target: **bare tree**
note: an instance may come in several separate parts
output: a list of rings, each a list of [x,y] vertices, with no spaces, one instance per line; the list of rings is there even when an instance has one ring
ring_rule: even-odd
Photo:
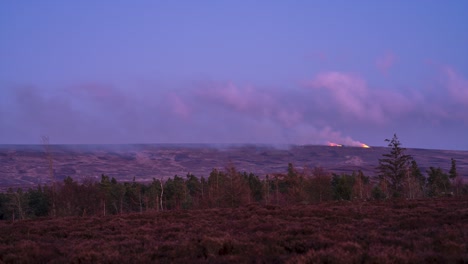
[[[11,198],[10,201],[10,207],[12,210],[12,219],[14,222],[15,218],[15,210],[17,213],[17,217],[21,220],[25,219],[25,213],[24,202],[25,204],[24,198],[24,194],[20,188],[16,192],[11,189],[10,189],[8,193],[9,193]]]
[[[161,191],[160,196],[160,208],[162,212],[164,210],[163,205],[163,201],[164,185],[164,178],[163,176],[160,180]]]
[[[159,198],[159,202],[160,210],[162,211],[164,210],[163,206],[163,202],[164,186],[164,177],[161,177],[161,179],[159,181],[161,189],[161,192]],[[153,165],[151,171],[154,172],[154,170],[156,166],[157,165]],[[156,207],[158,207],[158,204],[156,204]],[[157,200],[156,203],[158,202]]]

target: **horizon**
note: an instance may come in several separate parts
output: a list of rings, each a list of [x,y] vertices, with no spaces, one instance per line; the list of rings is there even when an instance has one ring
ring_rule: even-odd
[[[130,3],[110,1],[65,3],[51,0],[45,3],[33,1],[0,2],[0,138],[0,144],[40,144],[40,135],[49,135],[50,143],[59,144],[158,144],[232,144],[325,145],[330,142],[344,145],[386,147],[385,139],[396,133],[404,148],[451,150],[468,150],[468,31],[468,1],[364,1],[357,3],[346,1],[301,1],[293,3],[271,2],[241,3],[230,1],[216,3],[208,1],[158,2],[146,0]]]
[[[365,147],[353,145],[340,144],[340,146],[335,146],[328,144],[291,144],[283,143],[285,144],[265,143],[173,143],[167,142],[169,143],[50,143],[46,146],[84,146],[82,147],[91,146],[143,146],[147,145],[149,146],[153,145],[170,146],[170,145],[177,146],[200,146],[212,148],[220,148],[241,147],[257,146],[262,147],[268,147],[278,149],[286,149],[296,147],[312,147],[343,148],[355,148],[359,149],[386,148],[391,149],[391,147],[382,145],[383,146],[376,146],[368,145],[368,147]],[[455,151],[468,152],[468,150],[458,149],[445,149],[429,148],[413,147],[409,147],[402,145],[401,148],[411,150],[425,150],[448,151]],[[0,146],[32,146],[42,148],[44,147],[44,143],[27,144],[25,143],[0,143]]]

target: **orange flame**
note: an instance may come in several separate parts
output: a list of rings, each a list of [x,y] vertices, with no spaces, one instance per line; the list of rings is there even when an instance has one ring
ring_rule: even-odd
[[[361,145],[362,148],[369,148],[371,147],[363,143]]]
[[[342,145],[340,144],[335,143],[331,142],[328,142],[328,146],[335,147],[342,147]]]

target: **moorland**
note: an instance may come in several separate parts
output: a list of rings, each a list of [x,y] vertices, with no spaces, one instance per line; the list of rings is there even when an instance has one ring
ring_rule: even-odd
[[[361,202],[340,201],[282,207],[253,204],[237,208],[219,208],[200,210],[153,211],[101,217],[86,217],[42,218],[19,221],[0,221],[0,263],[223,263],[468,263],[468,200],[464,198],[438,198],[408,201],[400,200]]]
[[[120,181],[132,181],[134,177],[138,182],[151,182],[153,178],[159,179],[171,177],[175,175],[184,176],[190,173],[198,177],[207,177],[213,168],[224,169],[228,164],[233,166],[239,171],[243,172],[254,173],[262,178],[269,174],[282,173],[287,170],[288,163],[292,163],[297,168],[308,168],[321,167],[333,173],[349,173],[360,170],[367,176],[375,176],[379,158],[390,149],[385,147],[360,148],[356,147],[335,147],[312,145],[297,146],[247,145],[172,144],[171,144],[142,144],[138,145],[50,145],[50,153],[53,160],[54,178],[60,182],[67,177],[71,177],[77,181],[92,177],[98,181],[103,173]],[[48,158],[43,145],[0,145],[0,190],[5,190],[9,187],[21,187],[25,189],[35,187],[39,184],[46,184],[51,182],[48,170]],[[423,172],[431,167],[440,167],[447,171],[450,167],[450,158],[457,160],[458,171],[462,177],[468,177],[468,151],[421,149],[407,149],[407,153],[413,156]]]

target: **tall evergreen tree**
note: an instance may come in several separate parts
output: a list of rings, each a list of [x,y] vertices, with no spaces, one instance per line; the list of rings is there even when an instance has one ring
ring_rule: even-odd
[[[401,147],[401,144],[396,134],[395,133],[392,139],[385,139],[386,142],[389,142],[388,147],[391,147],[390,153],[383,154],[383,158],[379,160],[379,165],[377,168],[379,171],[379,177],[383,180],[387,180],[390,184],[390,189],[394,197],[398,197],[401,196],[403,189],[403,180],[405,176],[409,169],[409,164],[412,159],[410,155],[405,154],[406,149]]]
[[[256,175],[252,173],[251,173],[247,176],[245,175],[247,175],[244,171],[244,177],[247,177],[249,185],[250,190],[254,201],[257,202],[259,202],[263,200],[263,185],[259,177]]]
[[[50,200],[46,193],[43,189],[41,185],[39,185],[36,189],[32,189],[28,190],[28,204],[32,214],[34,217],[39,216],[46,216],[49,214],[50,206]]]

